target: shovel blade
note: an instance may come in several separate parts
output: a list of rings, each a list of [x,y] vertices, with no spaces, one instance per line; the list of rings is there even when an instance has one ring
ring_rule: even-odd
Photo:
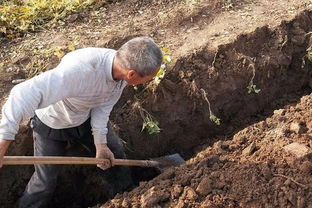
[[[152,159],[158,162],[159,162],[159,168],[162,170],[173,166],[177,166],[182,164],[186,162],[185,161],[178,153],[175,153],[175,154],[164,156],[154,159]]]

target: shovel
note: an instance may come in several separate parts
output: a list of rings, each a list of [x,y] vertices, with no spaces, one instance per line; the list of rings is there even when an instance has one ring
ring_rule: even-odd
[[[72,157],[50,156],[4,156],[3,165],[32,165],[36,164],[63,165],[75,164],[80,165],[98,165],[109,159],[103,159],[87,157]],[[153,167],[161,169],[165,169],[172,166],[176,166],[184,163],[185,161],[180,155],[176,153],[176,154],[161,157],[151,160],[139,160],[119,159],[115,159],[111,162],[113,166],[132,166],[149,167]]]

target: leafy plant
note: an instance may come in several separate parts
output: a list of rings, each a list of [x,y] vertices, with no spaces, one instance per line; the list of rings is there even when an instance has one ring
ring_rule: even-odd
[[[160,124],[156,121],[152,119],[153,118],[149,116],[151,115],[148,115],[142,119],[145,121],[143,122],[142,131],[146,128],[149,134],[160,133],[160,129],[161,130],[158,125]]]
[[[83,9],[92,4],[93,4],[94,0],[12,0],[0,2],[0,33],[4,34],[7,38],[16,38],[29,31],[34,31],[39,28],[44,24],[48,23],[52,23],[57,21],[63,18],[67,15],[71,13],[79,11]]]
[[[205,90],[201,88],[200,91],[204,99],[208,104],[209,114],[209,119],[217,125],[220,125],[221,124],[221,120],[212,112],[210,103],[207,97],[207,94]]]
[[[160,69],[154,78],[152,82],[152,86],[157,87],[165,75],[166,71],[166,64],[168,64],[172,62],[172,60],[169,54],[169,49],[167,48],[162,48],[163,54],[163,63],[160,68]]]
[[[153,117],[149,112],[140,106],[138,108],[141,116],[143,120],[143,123],[141,131],[145,130],[146,129],[149,134],[151,134],[160,133],[160,129],[161,130],[158,125],[160,124],[153,118]]]

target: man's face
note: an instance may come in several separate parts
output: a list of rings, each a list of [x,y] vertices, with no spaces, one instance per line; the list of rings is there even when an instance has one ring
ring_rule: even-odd
[[[142,76],[134,70],[129,70],[128,72],[126,82],[127,80],[128,84],[132,85],[136,85],[143,84],[149,81],[154,78],[159,70],[158,68],[154,73],[146,76]]]

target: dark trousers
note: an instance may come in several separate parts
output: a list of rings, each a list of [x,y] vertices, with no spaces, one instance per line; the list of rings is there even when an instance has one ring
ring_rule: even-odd
[[[91,131],[90,118],[84,123],[77,127],[64,129],[53,129],[47,126],[39,120],[39,118],[35,116],[31,121],[31,128],[33,129],[34,149],[34,156],[64,156],[66,147],[69,141],[77,142],[84,146],[87,149],[91,156],[95,156],[95,147]],[[45,207],[52,197],[56,187],[58,174],[62,165],[35,165],[35,171],[30,180],[19,202],[19,207],[22,208],[28,207],[29,208],[34,208]],[[109,124],[108,126],[107,145],[114,154],[115,158],[126,158],[121,140],[113,130]],[[127,179],[131,181],[130,171],[128,167],[116,167],[119,168],[118,172],[122,172]]]

